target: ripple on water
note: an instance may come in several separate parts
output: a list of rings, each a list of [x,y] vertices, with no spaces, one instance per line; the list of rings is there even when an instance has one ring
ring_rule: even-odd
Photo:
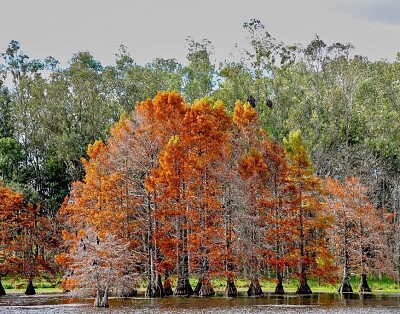
[[[182,298],[174,297],[158,299],[130,298],[123,299],[111,298],[109,309],[92,308],[93,299],[80,300],[71,298],[67,295],[38,295],[31,297],[19,295],[0,297],[0,313],[9,314],[25,313],[34,314],[51,314],[55,313],[72,314],[127,313],[134,314],[138,313],[161,314],[236,314],[259,313],[290,314],[382,314],[400,314],[400,295],[374,295],[366,297],[355,295],[343,297],[336,294],[317,294],[309,296],[287,295],[283,296],[267,295],[257,298],[238,297],[233,299],[216,297],[212,298]]]

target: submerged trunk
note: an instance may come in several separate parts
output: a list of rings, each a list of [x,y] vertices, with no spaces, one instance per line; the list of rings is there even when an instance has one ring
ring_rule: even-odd
[[[342,282],[338,290],[339,293],[352,293],[353,291],[353,290],[348,277],[344,277]]]
[[[175,295],[182,296],[188,296],[193,295],[193,290],[191,286],[188,278],[178,278],[177,287],[176,285]]]
[[[251,282],[250,284],[247,292],[248,296],[258,296],[263,294],[263,292],[261,286],[259,282],[258,276],[254,276],[251,280]]]
[[[187,223],[187,219],[184,217],[182,222],[179,222],[180,225],[179,229],[181,242],[178,247],[178,266],[177,264],[178,272],[178,280],[177,285],[175,291],[175,295],[188,296],[193,295],[193,290],[190,284],[189,279],[189,256],[187,247],[188,245],[188,230],[184,227]]]
[[[296,294],[312,294],[312,291],[309,286],[307,282],[307,278],[305,273],[303,272],[302,272],[300,280]]]
[[[367,275],[364,273],[362,274],[361,275],[361,281],[359,287],[359,292],[371,292],[371,288],[369,287],[367,279]]]
[[[352,287],[349,280],[349,271],[347,266],[345,266],[344,269],[344,273],[343,280],[338,290],[339,293],[352,293],[353,291]]]
[[[283,277],[281,273],[279,271],[277,274],[277,283],[274,294],[285,294],[285,292],[283,286]]]
[[[36,293],[35,289],[33,285],[33,279],[31,279],[33,278],[29,279],[28,285],[25,292],[26,295],[35,295]]]
[[[213,288],[210,280],[209,269],[209,261],[207,255],[206,256],[207,253],[203,246],[202,248],[201,246],[200,250],[203,254],[203,255],[200,261],[200,275],[198,283],[195,288],[194,293],[197,295],[206,297],[215,295],[215,292]]]
[[[210,281],[207,277],[208,276],[202,276],[201,278],[200,276],[198,283],[195,288],[194,293],[198,295],[199,296],[207,297],[208,296],[214,296],[215,294],[215,292]]]
[[[101,307],[109,307],[108,298],[108,286],[107,286],[104,293],[103,297],[101,301]]]
[[[189,279],[189,272],[188,257],[187,253],[180,257],[178,276],[178,280],[175,292],[175,295],[181,295],[188,296],[193,295],[193,290],[190,284]]]
[[[98,287],[94,303],[94,307],[109,307],[108,296],[108,287],[107,285],[103,293]],[[100,295],[103,294],[103,296]]]
[[[172,284],[168,274],[165,274],[165,278],[163,287],[164,293],[165,296],[169,296],[173,295]]]
[[[100,294],[101,294],[99,289],[97,289],[96,297],[95,298],[94,303],[94,307],[101,307],[101,298]]]
[[[235,284],[234,279],[232,277],[228,277],[227,280],[227,285],[224,292],[225,296],[230,297],[237,297],[238,294],[236,285]]]
[[[155,278],[149,278],[149,283],[146,292],[146,297],[155,298],[164,296],[164,289],[162,285],[161,276],[157,273],[155,277],[157,278],[153,279]]]
[[[1,276],[0,279],[0,296],[2,296],[6,295],[6,293],[1,281]]]

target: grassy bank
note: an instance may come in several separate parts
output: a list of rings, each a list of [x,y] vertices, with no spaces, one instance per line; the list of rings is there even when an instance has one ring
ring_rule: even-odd
[[[381,279],[372,277],[367,279],[373,293],[400,293],[400,288],[392,279],[385,277]],[[34,283],[35,289],[37,293],[61,293],[64,291],[60,287],[61,280],[59,279],[51,281],[43,279],[41,280],[35,280]],[[2,278],[2,283],[7,293],[24,293],[26,286],[26,281],[22,280],[15,280],[11,278]],[[319,282],[316,280],[309,280],[309,285],[313,292],[328,292],[333,293],[338,291],[339,283],[334,285],[317,283]],[[264,279],[260,279],[260,283],[264,292],[266,293],[275,291],[275,284],[274,280]],[[212,280],[212,283],[216,291],[221,293],[225,290],[226,284],[226,278],[217,278]],[[283,281],[285,291],[289,293],[297,291],[297,281],[293,279]],[[246,292],[249,284],[249,281],[242,279],[238,279],[236,283],[237,290],[242,292]],[[360,276],[354,276],[356,275],[350,277],[350,282],[355,292],[357,292],[360,281]],[[197,285],[197,278],[193,277],[189,279],[193,288]],[[147,284],[143,282],[138,289],[144,293]],[[177,282],[177,277],[171,277],[173,286],[174,288]]]
[[[60,293],[64,291],[59,287],[61,282],[60,279],[51,280],[43,279],[37,279],[33,281],[36,293]],[[26,289],[27,285],[26,280],[17,279],[7,278],[2,278],[2,284],[7,294],[8,293],[24,293]]]

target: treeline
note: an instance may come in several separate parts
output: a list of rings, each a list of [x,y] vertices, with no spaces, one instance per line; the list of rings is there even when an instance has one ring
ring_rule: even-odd
[[[238,52],[238,57],[222,62],[216,67],[212,61],[212,44],[206,40],[198,42],[188,38],[187,66],[173,60],[160,58],[143,66],[136,63],[123,46],[116,55],[116,65],[104,67],[88,52],[80,52],[74,55],[66,69],[59,68],[58,61],[50,57],[45,60],[32,60],[22,52],[18,42],[12,41],[2,56],[4,61],[1,67],[0,94],[0,172],[4,183],[15,191],[23,192],[24,206],[33,203],[40,217],[55,217],[73,182],[84,178],[85,172],[80,160],[82,156],[88,158],[87,145],[100,139],[106,141],[111,126],[123,116],[135,110],[136,102],[156,96],[158,90],[175,90],[180,92],[189,104],[206,95],[213,104],[220,98],[232,115],[236,101],[249,102],[256,108],[261,126],[268,132],[268,137],[279,143],[293,130],[299,129],[308,147],[318,175],[322,178],[331,177],[344,183],[349,178],[358,177],[367,188],[367,193],[376,209],[383,208],[389,210],[392,235],[389,242],[394,275],[399,282],[399,262],[398,213],[400,201],[398,152],[399,148],[399,105],[400,87],[399,82],[400,60],[372,62],[361,56],[353,56],[351,44],[336,43],[327,46],[318,36],[306,47],[285,44],[273,38],[258,19],[243,24],[248,33],[249,46]]]

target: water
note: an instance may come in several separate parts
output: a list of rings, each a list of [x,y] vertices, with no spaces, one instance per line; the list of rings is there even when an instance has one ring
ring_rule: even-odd
[[[20,294],[11,294],[0,298],[0,314],[25,313],[29,314],[50,313],[77,313],[81,314],[116,313],[140,313],[163,314],[179,314],[186,313],[190,314],[207,313],[213,314],[248,313],[273,313],[296,314],[306,313],[315,314],[330,314],[334,313],[345,314],[371,314],[380,313],[385,314],[400,313],[400,294],[381,294],[363,295],[353,294],[342,296],[332,293],[321,293],[308,296],[300,296],[289,294],[284,296],[266,295],[262,297],[249,297],[227,298],[220,297],[206,298],[192,297],[188,298],[180,297],[173,297],[158,299],[134,298],[109,298],[110,308],[93,308],[93,299],[75,299],[63,294],[27,296]]]

